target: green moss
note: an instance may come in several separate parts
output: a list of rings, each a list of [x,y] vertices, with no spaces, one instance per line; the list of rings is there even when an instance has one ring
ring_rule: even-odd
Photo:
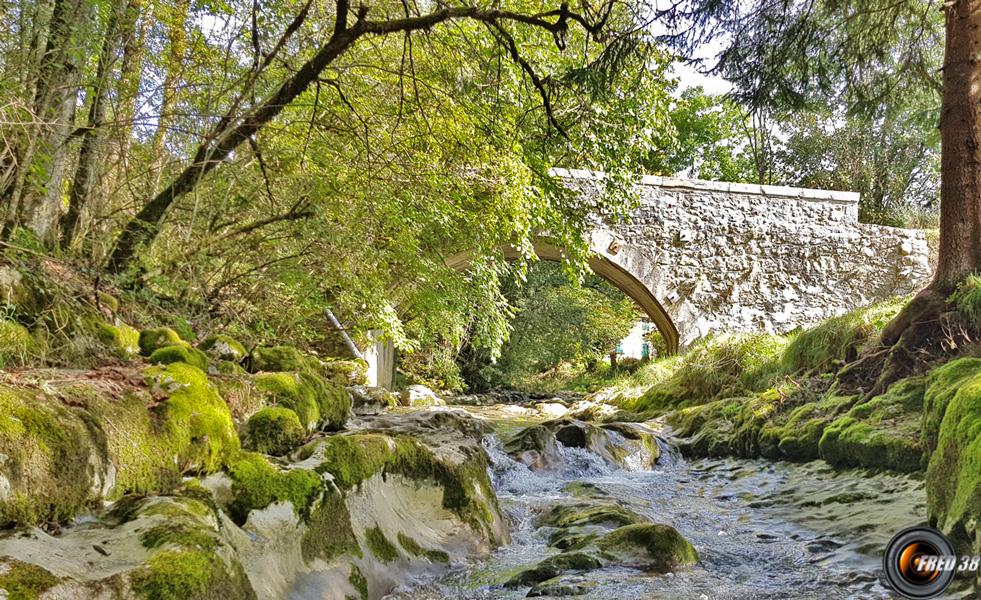
[[[885,393],[866,402],[855,406],[844,416],[838,418],[826,427],[819,443],[820,456],[830,463],[845,466],[857,466],[910,472],[920,470],[923,456],[920,434],[922,419],[921,407],[925,385],[922,378],[910,378],[895,383]]]
[[[978,524],[981,520],[981,375],[977,375],[961,385],[948,406],[939,430],[937,449],[930,458],[927,474],[928,510],[930,521],[949,534],[959,547],[977,552],[981,550],[981,545]]]
[[[179,362],[186,363],[207,372],[209,362],[207,356],[199,350],[188,346],[178,345],[172,345],[159,348],[153,352],[148,358],[149,362],[159,364],[169,364]]]
[[[573,503],[554,506],[539,516],[536,522],[536,526],[541,527],[546,526],[562,528],[587,525],[599,525],[618,526],[642,522],[643,518],[631,510],[612,503]]]
[[[167,393],[167,401],[161,405],[164,432],[177,452],[177,464],[194,471],[209,473],[220,469],[240,450],[240,443],[227,405],[219,396],[202,371],[188,363],[176,362],[163,367],[152,367],[146,370],[146,376],[149,387],[158,393]]]
[[[127,359],[139,354],[139,331],[122,322],[118,325],[111,325],[107,323],[100,323],[98,329],[98,336],[101,342],[107,346],[120,358]]]
[[[365,532],[365,543],[374,556],[383,563],[389,563],[398,559],[400,555],[397,548],[390,542],[379,527],[375,526],[367,529]]]
[[[468,451],[462,462],[452,463],[439,459],[426,447],[412,437],[396,437],[379,434],[333,435],[307,449],[311,452],[319,452],[322,459],[316,470],[330,474],[341,489],[351,489],[375,474],[384,473],[399,474],[417,481],[432,481],[443,488],[443,508],[454,511],[473,527],[493,537],[491,525],[496,520],[498,512],[496,500],[488,475],[486,455],[478,448]]]
[[[313,503],[323,492],[323,482],[317,473],[303,469],[295,469],[284,471],[275,468],[260,454],[244,453],[229,467],[229,474],[233,481],[232,488],[234,499],[229,509],[232,516],[238,523],[244,523],[250,511],[264,508],[276,502],[290,502],[298,515],[306,517]]]
[[[301,444],[306,432],[295,412],[287,408],[275,407],[261,409],[247,421],[247,436],[245,441],[247,448],[265,454],[278,455],[284,455]]]
[[[191,343],[195,342],[197,337],[194,332],[192,324],[186,318],[178,317],[173,320],[173,329],[184,342]]]
[[[361,558],[363,554],[354,533],[351,522],[351,517],[342,494],[330,487],[325,493],[321,502],[316,506],[307,522],[308,528],[301,541],[301,549],[304,560],[308,562],[318,558],[328,561],[338,555],[349,555]]]
[[[629,525],[619,528],[606,535],[597,542],[598,549],[622,559],[629,558],[640,560],[647,568],[661,571],[667,571],[698,562],[699,558],[695,548],[679,533],[669,525],[648,523]]]
[[[970,381],[981,372],[981,358],[961,358],[949,362],[931,371],[927,378],[924,398],[922,431],[925,451],[929,454],[936,449],[941,424],[950,402],[964,384]]]
[[[820,458],[819,443],[826,427],[838,416],[849,409],[857,398],[853,396],[840,396],[830,392],[816,401],[808,402],[791,409],[785,418],[776,415],[760,432],[760,450],[762,455],[771,458],[784,458],[797,461],[813,460]]]
[[[140,353],[144,356],[150,356],[155,351],[163,347],[174,345],[187,345],[174,330],[166,327],[159,328],[148,329],[140,332],[138,344],[140,349]]]
[[[37,600],[42,593],[58,584],[59,579],[43,568],[33,564],[25,563],[9,557],[0,558],[0,589],[6,592],[4,597],[8,600]]]
[[[311,431],[316,430],[320,421],[320,409],[317,399],[312,391],[306,384],[302,374],[290,372],[263,372],[256,375],[254,381],[258,390],[269,394],[274,402],[295,412],[305,428]]]
[[[421,557],[425,558],[435,563],[449,563],[449,555],[444,551],[423,548],[420,544],[403,532],[399,532],[397,538],[399,545],[412,556]]]
[[[234,563],[230,569],[217,554],[196,550],[164,550],[153,555],[146,564],[130,576],[132,588],[137,597],[147,600],[208,600],[219,597],[252,600],[256,597],[240,565]]]
[[[203,351],[211,357],[217,360],[240,362],[247,354],[245,347],[235,339],[227,335],[217,334],[206,338],[198,345],[199,349]]]
[[[144,548],[151,549],[167,546],[175,546],[185,548],[195,548],[206,551],[214,551],[219,545],[219,541],[210,533],[201,527],[193,527],[185,522],[173,521],[153,526],[139,535]]]
[[[7,320],[0,320],[0,369],[12,366],[20,366],[28,363],[30,356],[37,351],[37,344],[25,327],[13,321]]]
[[[351,360],[330,360],[322,363],[320,368],[330,382],[341,385],[365,385],[368,383],[367,378],[367,363],[359,359]]]
[[[220,360],[213,364],[213,365],[219,374],[232,375],[244,375],[248,373],[239,363],[232,361]]]
[[[362,572],[360,570],[356,565],[352,565],[348,580],[349,582],[359,594],[361,600],[368,600],[369,596],[368,591],[368,583]]]
[[[9,490],[0,501],[0,526],[15,524],[34,524],[45,521],[63,521],[72,517],[87,506],[93,482],[88,458],[99,453],[96,444],[82,420],[77,417],[74,411],[56,400],[40,394],[0,386],[0,453],[5,457],[0,469],[9,486]]]
[[[563,573],[571,571],[580,571],[596,569],[602,566],[599,560],[587,554],[579,552],[566,552],[549,557],[539,563],[535,567],[521,571],[509,580],[505,585],[509,587],[522,587],[531,586],[543,581],[552,579]]]
[[[254,349],[251,355],[250,365],[252,373],[267,371],[273,372],[294,371],[304,371],[310,369],[312,364],[311,357],[290,346],[275,346],[271,347],[259,347]]]
[[[781,359],[784,370],[793,373],[805,372],[820,373],[833,371],[856,358],[863,345],[872,341],[878,333],[899,311],[905,303],[905,299],[897,298],[864,307],[840,316],[829,319],[814,327],[799,334],[787,347]]]

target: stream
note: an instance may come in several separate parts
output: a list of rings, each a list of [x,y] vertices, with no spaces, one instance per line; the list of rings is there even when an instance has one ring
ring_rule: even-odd
[[[548,547],[545,533],[535,528],[533,519],[548,506],[578,500],[562,490],[571,482],[584,482],[596,494],[608,496],[651,520],[672,525],[696,547],[701,559],[696,567],[659,576],[620,567],[607,567],[581,576],[598,585],[581,599],[754,599],[895,598],[879,580],[881,553],[891,537],[901,529],[924,521],[926,501],[923,480],[910,476],[854,470],[835,470],[821,460],[802,464],[761,460],[684,458],[667,442],[661,441],[661,457],[652,470],[634,470],[628,456],[627,468],[616,468],[586,449],[561,447],[562,467],[536,473],[504,452],[498,436],[489,434],[483,442],[492,462],[492,479],[512,535],[512,543],[473,563],[455,562],[449,573],[436,580],[417,581],[393,591],[387,598],[408,600],[451,599],[506,599],[526,597],[528,588],[508,589],[501,584],[517,572],[559,551]]]

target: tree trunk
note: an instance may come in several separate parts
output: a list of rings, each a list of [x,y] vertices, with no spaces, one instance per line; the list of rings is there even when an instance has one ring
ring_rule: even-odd
[[[74,109],[77,101],[81,73],[86,54],[86,36],[79,34],[88,26],[95,7],[89,0],[57,0],[53,8],[45,49],[40,61],[40,68],[34,102],[35,115],[40,122],[21,156],[20,172],[5,199],[16,207],[14,222],[6,225],[25,225],[34,231],[45,244],[54,245],[57,237],[61,205],[62,180],[69,142],[73,128]]]
[[[90,200],[98,185],[103,156],[102,149],[103,133],[106,111],[106,103],[111,74],[118,47],[118,32],[120,19],[125,8],[125,0],[116,0],[112,6],[106,25],[102,49],[98,60],[95,83],[92,90],[87,124],[79,154],[78,163],[70,192],[68,209],[62,221],[61,242],[63,248],[67,249],[75,238],[83,210]]]
[[[167,27],[168,46],[166,64],[166,71],[162,87],[161,102],[155,133],[151,141],[151,160],[148,181],[148,189],[150,193],[158,189],[166,152],[165,147],[168,133],[173,121],[173,115],[178,95],[178,84],[181,79],[186,48],[186,24],[191,0],[180,0],[174,5],[163,9],[160,15]]]
[[[940,237],[938,262],[931,288],[942,293],[950,292],[962,278],[981,269],[981,0],[959,0],[946,6],[946,44],[943,77],[943,96],[940,123],[942,156],[941,181]]]

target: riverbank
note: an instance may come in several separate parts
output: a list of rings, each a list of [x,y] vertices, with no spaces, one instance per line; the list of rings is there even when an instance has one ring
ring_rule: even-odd
[[[735,555],[781,548],[775,598],[801,586],[796,574],[818,569],[849,594],[879,593],[870,566],[883,541],[908,520],[927,517],[966,551],[980,552],[981,484],[978,479],[981,365],[969,344],[938,354],[919,369],[872,396],[848,378],[849,363],[875,346],[879,330],[902,304],[894,302],[845,315],[793,336],[719,336],[702,341],[683,356],[664,359],[596,395],[537,398],[505,391],[493,395],[447,398],[467,405],[455,408],[423,389],[398,394],[366,386],[363,361],[319,354],[289,344],[181,317],[179,312],[149,311],[129,291],[89,288],[87,280],[44,260],[26,270],[2,267],[0,292],[10,308],[0,326],[0,587],[12,599],[96,598],[119,599],[379,598],[391,592],[459,596],[463,588],[487,596],[595,594],[596,584],[618,591],[616,596],[712,597],[711,581],[728,569],[738,575],[726,585],[749,590],[766,585],[751,574],[760,567]],[[872,506],[891,505],[897,521],[874,521]],[[821,497],[820,486],[841,486],[846,494]],[[843,508],[857,520],[830,518]]]

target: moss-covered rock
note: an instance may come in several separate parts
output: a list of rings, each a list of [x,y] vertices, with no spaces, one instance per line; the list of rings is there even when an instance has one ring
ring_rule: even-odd
[[[976,375],[962,384],[949,402],[940,426],[936,450],[930,458],[927,474],[928,510],[930,521],[949,535],[961,550],[970,550],[974,553],[981,551],[981,448],[981,375]]]
[[[664,524],[644,523],[623,526],[609,533],[597,542],[597,547],[606,555],[614,557],[617,564],[642,568],[659,572],[665,572],[696,563],[699,559],[698,554],[693,546],[679,533],[674,528]]]
[[[225,361],[240,362],[248,353],[244,346],[235,339],[230,336],[219,334],[206,337],[197,347],[215,360]]]
[[[208,380],[204,372],[191,364],[177,362],[161,367],[149,367],[146,372],[147,384],[153,394],[166,395],[166,401],[160,405],[161,415],[167,438],[175,452],[174,459],[177,465],[183,466],[185,470],[208,473],[221,469],[240,450],[240,443],[228,407]]]
[[[602,567],[598,559],[585,553],[579,552],[564,552],[547,558],[533,567],[519,572],[505,584],[509,587],[522,587],[531,586],[544,581],[552,579],[563,573],[574,571],[586,571]]]
[[[0,320],[0,368],[28,364],[30,356],[37,350],[37,344],[25,327],[11,320]]]
[[[108,323],[100,323],[98,327],[98,334],[99,340],[113,351],[119,358],[126,359],[133,357],[139,353],[139,340],[140,334],[138,330],[124,323],[120,323],[117,325],[112,325]]]
[[[525,597],[559,597],[578,596],[588,594],[597,587],[596,582],[589,579],[587,575],[563,575],[539,583],[533,586]]]
[[[321,501],[316,505],[307,521],[308,528],[301,541],[302,555],[305,561],[311,561],[318,558],[328,561],[339,555],[349,555],[361,558],[363,554],[352,527],[351,516],[341,492],[333,487],[327,487]]]
[[[140,331],[138,344],[140,349],[140,353],[144,356],[150,356],[155,351],[163,347],[174,345],[186,345],[186,343],[173,329],[166,327],[160,327]]]
[[[313,358],[290,346],[264,346],[255,348],[252,352],[249,362],[251,372],[255,373],[265,371],[276,372],[309,370],[314,365]]]
[[[261,410],[251,416],[247,422],[245,444],[247,448],[261,453],[273,455],[282,455],[288,453],[302,443],[306,432],[295,412],[289,409],[280,407],[269,407]]]
[[[400,556],[398,549],[385,535],[383,531],[376,525],[365,530],[365,542],[367,547],[375,558],[384,563],[389,563],[397,560]]]
[[[148,359],[149,362],[157,364],[169,364],[179,362],[186,363],[204,371],[208,370],[209,362],[207,356],[198,349],[183,345],[172,345],[159,348],[151,353]]]
[[[258,389],[270,395],[273,401],[296,412],[304,426],[311,431],[319,429],[332,430],[343,428],[350,414],[351,399],[349,393],[343,388],[309,372],[263,372],[255,375],[255,384]]]
[[[436,453],[415,437],[374,433],[363,433],[350,435],[334,435],[312,444],[302,452],[318,463],[316,471],[330,474],[335,485],[344,490],[351,490],[376,474],[397,474],[416,481],[435,483],[443,489],[442,507],[454,512],[474,529],[492,540],[498,540],[500,517],[496,498],[487,473],[487,456],[477,444],[461,446],[458,453]]]
[[[556,505],[547,510],[536,519],[536,526],[545,527],[567,528],[576,526],[593,525],[619,526],[644,522],[643,518],[633,511],[612,502],[578,502],[574,503]]]
[[[15,524],[33,524],[49,520],[60,521],[70,518],[85,508],[92,499],[97,476],[89,461],[99,455],[98,441],[92,437],[83,420],[71,409],[54,399],[24,390],[0,386],[0,453],[5,458],[0,466],[0,526]]]
[[[368,364],[362,359],[340,360],[334,359],[323,362],[320,367],[326,378],[334,383],[345,386],[352,385],[364,385],[368,384],[367,375]]]
[[[229,508],[230,513],[235,521],[243,524],[251,511],[264,508],[276,502],[289,502],[297,514],[304,517],[308,516],[311,507],[315,501],[323,492],[324,484],[320,476],[313,471],[302,469],[281,470],[275,467],[262,455],[250,453],[243,453],[231,465],[228,472],[233,482],[232,491],[234,499]]]
[[[760,451],[763,456],[798,461],[814,460],[820,457],[819,444],[825,429],[834,419],[846,412],[858,399],[854,396],[841,396],[832,392],[824,394],[819,400],[804,403],[784,412],[775,414],[760,431]]]
[[[434,563],[449,563],[449,555],[444,551],[424,548],[415,540],[403,532],[399,532],[397,538],[399,545],[409,554],[416,557],[425,558]]]
[[[833,464],[848,466],[858,466],[910,472],[920,470],[923,462],[923,449],[920,438],[922,419],[922,408],[925,385],[922,378],[910,378],[895,383],[883,394],[854,407],[844,416],[838,418],[825,428],[819,446],[821,457]]]
[[[953,360],[931,371],[927,377],[923,401],[923,416],[922,433],[924,449],[928,456],[936,449],[941,425],[949,404],[963,385],[981,374],[981,359],[972,357]]]
[[[57,585],[60,579],[40,566],[22,562],[10,557],[0,557],[0,591],[6,592],[5,598],[12,600],[38,600],[41,594]]]

